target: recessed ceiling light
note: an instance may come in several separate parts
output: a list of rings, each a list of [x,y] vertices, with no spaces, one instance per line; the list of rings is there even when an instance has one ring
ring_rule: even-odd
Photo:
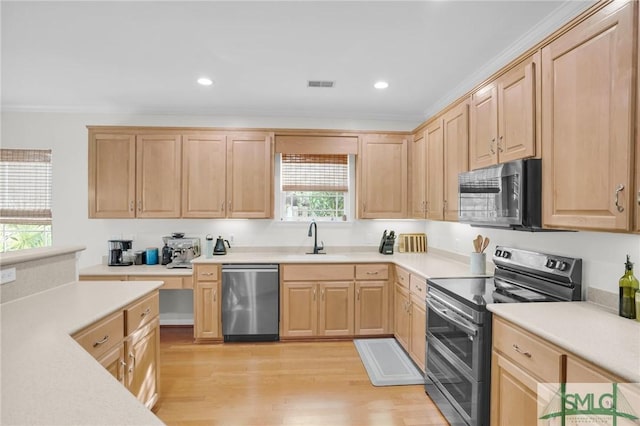
[[[210,79],[206,77],[202,77],[197,80],[198,84],[205,86],[209,86],[213,84],[213,81]]]
[[[379,81],[375,83],[374,86],[377,89],[384,89],[388,88],[389,84],[385,81]]]

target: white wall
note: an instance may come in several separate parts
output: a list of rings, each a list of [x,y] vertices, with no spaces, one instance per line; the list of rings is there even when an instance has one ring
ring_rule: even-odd
[[[597,232],[535,232],[511,231],[472,227],[466,224],[426,221],[425,228],[429,245],[468,256],[473,249],[472,240],[478,234],[489,237],[491,241],[486,253],[489,259],[495,248],[496,244],[552,254],[569,256],[583,259],[583,288],[592,287],[618,294],[618,280],[624,273],[625,255],[629,254],[633,262],[638,265],[634,270],[637,276],[640,274],[640,235]]]

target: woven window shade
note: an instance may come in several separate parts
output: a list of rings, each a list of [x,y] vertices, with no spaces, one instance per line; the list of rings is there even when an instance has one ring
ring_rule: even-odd
[[[324,155],[302,154],[282,154],[281,170],[283,191],[327,191],[348,192],[348,155]]]
[[[4,223],[33,224],[51,224],[52,214],[51,210],[52,186],[52,175],[51,150],[0,149],[0,221]]]

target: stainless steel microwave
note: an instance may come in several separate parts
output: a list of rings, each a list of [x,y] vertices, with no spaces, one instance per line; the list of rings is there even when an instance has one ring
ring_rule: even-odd
[[[470,224],[474,226],[495,227],[533,231],[542,230],[541,215],[542,196],[541,185],[541,159],[529,159],[510,162],[459,174],[459,222]]]

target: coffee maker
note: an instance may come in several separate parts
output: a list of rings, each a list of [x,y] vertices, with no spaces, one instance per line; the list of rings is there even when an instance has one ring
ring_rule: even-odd
[[[165,265],[168,268],[192,268],[191,260],[201,255],[201,245],[200,238],[196,237],[183,237],[177,238],[173,236],[171,237],[163,237],[168,248],[167,253],[171,252],[171,262]],[[164,257],[164,249],[163,251],[163,259]]]
[[[127,266],[132,265],[132,261],[125,261],[124,257],[124,253],[132,248],[132,240],[108,240],[108,266]]]

